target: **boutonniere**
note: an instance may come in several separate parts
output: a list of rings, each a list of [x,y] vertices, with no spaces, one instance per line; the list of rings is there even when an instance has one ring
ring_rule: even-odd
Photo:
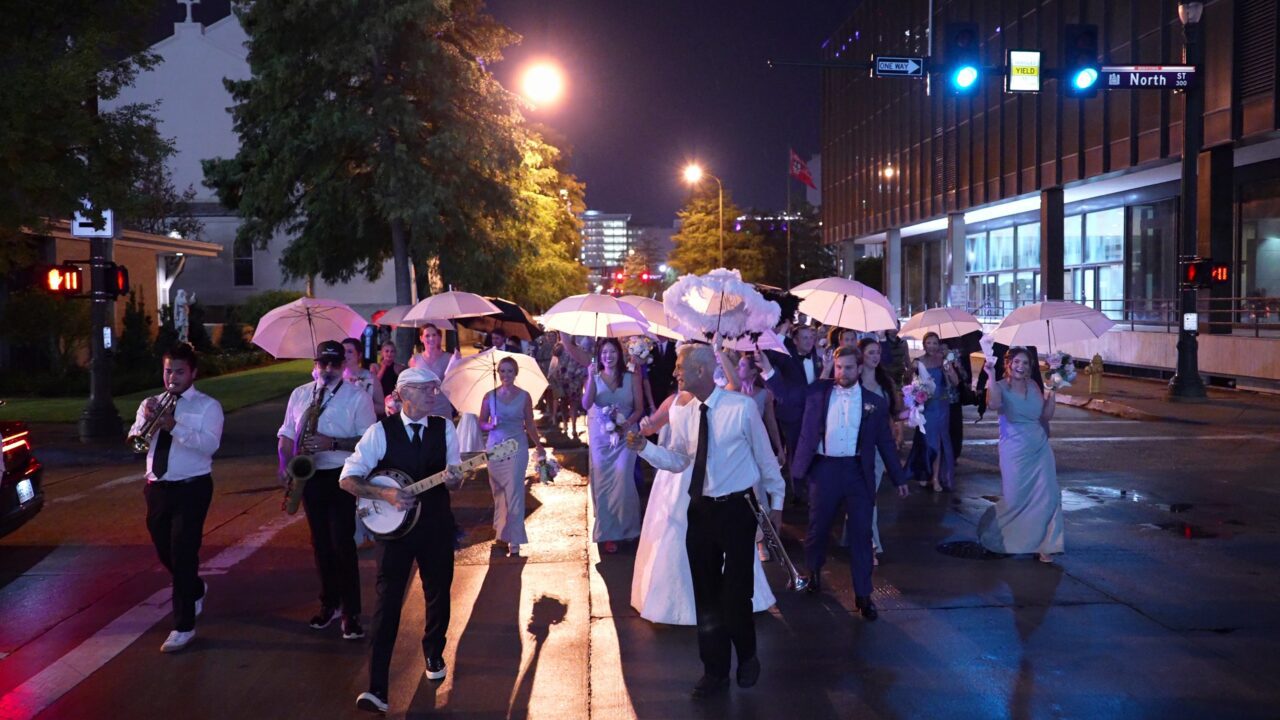
[[[864,415],[868,415],[874,413],[876,409],[875,405],[871,403],[864,403],[863,409]]]

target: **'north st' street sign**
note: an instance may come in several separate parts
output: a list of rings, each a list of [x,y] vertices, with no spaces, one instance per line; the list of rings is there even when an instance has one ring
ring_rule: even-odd
[[[898,57],[874,56],[872,66],[872,77],[891,77],[924,78],[924,59],[920,57]]]
[[[1104,66],[1100,68],[1101,74],[1101,87],[1108,89],[1186,89],[1194,79],[1195,71],[1194,66]]]

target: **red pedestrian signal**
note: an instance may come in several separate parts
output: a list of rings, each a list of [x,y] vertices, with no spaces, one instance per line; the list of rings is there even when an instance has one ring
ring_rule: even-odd
[[[1213,263],[1210,273],[1211,282],[1216,285],[1225,284],[1230,283],[1230,268],[1228,264],[1224,263]]]
[[[112,263],[108,263],[104,270],[104,285],[103,290],[108,293],[118,296],[123,296],[128,295],[130,289],[128,268]]]
[[[1215,262],[1209,259],[1196,259],[1183,263],[1182,268],[1182,282],[1184,286],[1205,288],[1213,286],[1229,284],[1231,280],[1230,264],[1226,263]]]
[[[45,291],[61,295],[76,295],[80,293],[82,288],[82,271],[77,265],[65,264],[46,268],[41,271],[41,286]]]

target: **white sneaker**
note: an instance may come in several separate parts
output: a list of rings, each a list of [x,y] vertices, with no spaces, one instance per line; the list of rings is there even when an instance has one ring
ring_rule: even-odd
[[[161,652],[168,653],[176,652],[188,645],[195,636],[194,630],[185,632],[173,630],[168,636],[166,640],[161,647]]]
[[[507,557],[515,557],[519,556],[520,552],[520,544],[508,544]]]
[[[388,709],[388,703],[374,692],[363,692],[358,696],[356,705],[358,709],[366,711],[385,714]]]
[[[198,617],[202,616],[204,600],[207,596],[208,592],[208,586],[207,581],[202,581],[204,588],[204,595],[195,601],[195,616]]]

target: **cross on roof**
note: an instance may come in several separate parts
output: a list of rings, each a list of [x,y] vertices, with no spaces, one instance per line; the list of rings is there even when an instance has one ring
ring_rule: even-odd
[[[195,22],[193,21],[192,6],[195,4],[199,4],[202,0],[177,0],[178,3],[186,5],[186,16],[185,23],[189,24]]]

